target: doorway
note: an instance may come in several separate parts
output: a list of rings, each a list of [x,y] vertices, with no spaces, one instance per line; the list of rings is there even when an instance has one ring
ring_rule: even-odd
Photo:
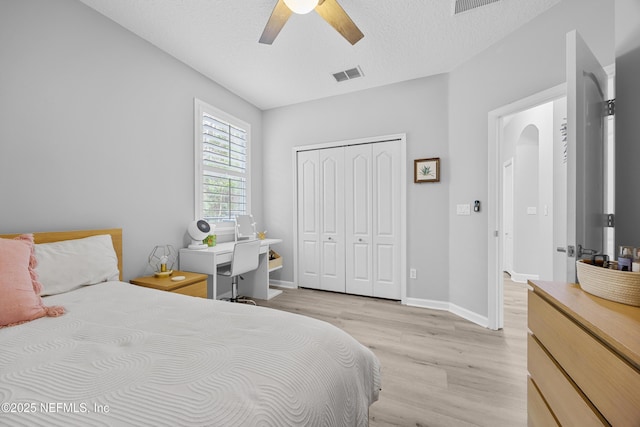
[[[507,220],[507,225],[512,221],[513,256],[512,271],[520,275],[515,278],[521,281],[537,277],[553,280],[554,237],[554,163],[553,158],[557,151],[561,152],[560,129],[556,116],[562,113],[548,113],[554,110],[554,103],[566,96],[566,83],[505,106],[489,113],[489,184],[488,207],[489,223],[494,235],[488,245],[489,267],[488,271],[489,319],[488,326],[492,329],[502,329],[504,324],[504,283],[505,239],[504,232],[505,217],[510,211],[504,200],[506,166],[510,158],[514,159],[511,165],[513,194],[506,202],[513,203],[513,219]],[[518,181],[525,182],[531,175],[531,170],[537,170],[535,181],[535,188],[519,188]],[[531,118],[546,112],[546,121],[541,118]],[[539,144],[541,139],[548,141],[543,145]],[[538,233],[544,236],[540,239],[536,238]],[[534,234],[531,225],[536,225]],[[544,136],[539,135],[544,128]]]
[[[503,263],[502,271],[508,272],[514,282],[525,283],[529,280],[547,280],[558,279],[553,277],[554,247],[555,201],[559,186],[553,184],[567,172],[562,162],[562,139],[561,128],[566,112],[566,102],[564,98],[559,98],[501,118],[501,140],[500,151],[503,164],[501,202],[503,215],[498,229],[502,231]],[[560,209],[566,202],[559,198],[557,203]]]
[[[513,241],[514,203],[514,161],[513,157],[503,163],[502,183],[503,213],[503,249],[503,271],[511,277],[514,273],[513,260],[513,254],[514,250]]]
[[[502,221],[500,225],[503,252],[502,269],[504,273],[503,285],[504,329],[526,330],[527,294],[527,281],[541,279],[551,280],[553,273],[552,262],[555,215],[554,198],[558,186],[554,185],[556,170],[567,172],[555,166],[561,164],[561,150],[554,149],[561,144],[560,126],[566,114],[566,102],[561,98],[502,117],[501,124],[501,144],[499,148],[503,162],[501,187]]]
[[[501,150],[504,137],[503,127],[505,118],[549,102],[564,102],[566,112],[566,84],[562,84],[495,110],[489,113],[489,160],[488,164],[489,176],[488,212],[490,229],[495,237],[488,240],[488,298],[489,319],[488,324],[489,329],[502,329],[504,322],[504,286],[503,279],[505,248],[502,232],[504,225],[503,182],[504,155]],[[547,209],[552,218],[552,243],[548,251],[543,251],[545,258],[544,264],[553,268],[550,272],[546,270],[540,275],[540,279],[566,281],[568,256],[565,251],[567,247],[567,175],[566,171],[567,155],[567,136],[566,115],[555,114],[554,132],[559,133],[560,141],[556,140],[553,145],[554,166],[552,174],[546,175],[552,177],[553,199]],[[615,167],[613,154],[615,149],[614,116],[608,116],[605,121],[606,130],[605,171],[605,212],[614,214]],[[614,228],[604,228],[604,253],[611,257],[615,256],[614,245]],[[605,68],[608,78],[608,92],[610,97],[614,98],[615,66],[611,65]],[[545,215],[545,206],[541,205],[541,213]],[[514,171],[518,166],[517,160],[514,160]]]

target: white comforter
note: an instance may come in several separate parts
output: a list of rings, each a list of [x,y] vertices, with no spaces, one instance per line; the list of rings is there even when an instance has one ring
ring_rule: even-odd
[[[147,289],[120,282],[109,282],[46,298],[45,305],[64,305],[68,313],[61,317],[41,319],[14,327],[0,329],[0,425],[68,425],[268,426],[368,426],[368,408],[378,397],[380,380],[378,360],[370,351],[338,328],[314,319],[270,309],[195,298]]]

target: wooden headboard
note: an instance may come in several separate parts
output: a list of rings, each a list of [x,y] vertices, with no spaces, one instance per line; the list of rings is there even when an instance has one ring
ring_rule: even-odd
[[[120,280],[122,280],[123,274],[122,237],[122,229],[118,228],[114,229],[83,230],[54,232],[39,232],[33,233],[35,243],[49,243],[61,241],[77,239],[98,235],[102,235],[107,234],[111,235],[114,249],[118,259],[118,267],[120,274]],[[0,235],[0,238],[13,238],[23,233],[19,233],[15,234]]]

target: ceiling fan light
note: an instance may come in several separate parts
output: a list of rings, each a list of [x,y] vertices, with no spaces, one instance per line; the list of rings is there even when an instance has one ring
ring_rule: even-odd
[[[312,11],[318,4],[318,0],[284,0],[284,2],[289,9],[293,12],[297,14],[306,14]]]

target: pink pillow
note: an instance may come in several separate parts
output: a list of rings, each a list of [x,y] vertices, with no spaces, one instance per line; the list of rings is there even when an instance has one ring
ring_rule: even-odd
[[[33,234],[26,234],[13,239],[0,239],[0,328],[7,326],[12,326],[46,316],[58,316],[64,313],[64,307],[45,307],[39,294],[42,288],[34,269],[37,263],[34,253]]]

